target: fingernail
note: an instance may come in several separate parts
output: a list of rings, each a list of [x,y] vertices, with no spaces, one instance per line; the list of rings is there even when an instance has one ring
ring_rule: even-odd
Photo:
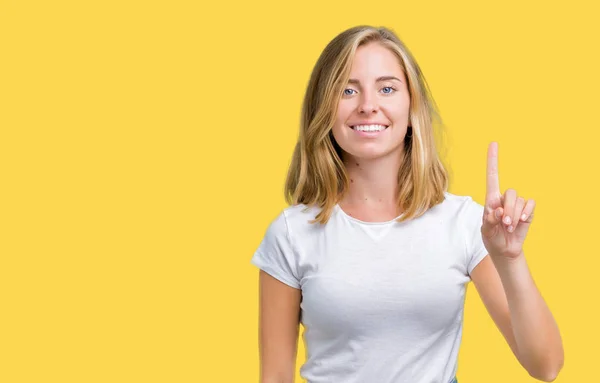
[[[506,216],[504,219],[504,221],[506,224],[510,224],[511,223],[511,219],[510,216]]]
[[[501,217],[501,213],[500,210],[496,210],[495,212],[495,216],[496,218],[500,218]]]
[[[511,224],[508,228],[508,231],[511,232],[512,232],[514,228]]]
[[[527,218],[526,214],[523,214],[521,217],[521,218],[524,222]]]

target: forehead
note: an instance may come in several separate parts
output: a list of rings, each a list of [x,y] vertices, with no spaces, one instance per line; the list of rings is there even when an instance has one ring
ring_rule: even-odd
[[[398,77],[403,74],[399,58],[387,48],[377,43],[369,43],[358,48],[352,62],[350,76],[352,78],[356,78],[363,77],[367,78],[372,77],[378,77],[382,75],[394,75]]]

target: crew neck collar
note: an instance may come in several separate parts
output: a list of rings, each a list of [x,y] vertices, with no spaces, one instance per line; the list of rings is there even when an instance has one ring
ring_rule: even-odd
[[[374,222],[364,221],[354,217],[346,213],[341,207],[339,203],[335,205],[335,209],[343,216],[352,221],[365,225],[387,225],[395,223],[397,219],[398,219],[404,215],[404,213],[402,213],[398,216],[395,218],[388,221],[378,222]]]

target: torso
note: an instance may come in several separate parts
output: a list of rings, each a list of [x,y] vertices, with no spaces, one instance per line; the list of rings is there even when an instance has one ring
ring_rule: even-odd
[[[367,382],[390,383],[402,381],[418,383],[447,383],[455,377],[462,332],[464,298],[471,271],[487,253],[481,239],[480,229],[483,207],[468,197],[445,193],[445,200],[419,217],[403,222],[395,222],[397,211],[383,209],[369,212],[338,203],[326,225],[308,223],[320,212],[318,208],[299,205],[286,208],[271,225],[254,258],[254,264],[259,265],[283,282],[302,291],[300,320],[304,328],[303,336],[307,359],[300,369],[300,375],[310,383],[346,382],[351,383]]]

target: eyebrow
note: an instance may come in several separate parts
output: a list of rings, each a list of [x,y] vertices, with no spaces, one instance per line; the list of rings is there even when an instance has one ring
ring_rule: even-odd
[[[392,80],[396,80],[397,81],[402,82],[400,79],[394,76],[381,76],[376,79],[376,82]],[[359,81],[356,79],[349,79],[348,82],[350,84],[359,84]]]

